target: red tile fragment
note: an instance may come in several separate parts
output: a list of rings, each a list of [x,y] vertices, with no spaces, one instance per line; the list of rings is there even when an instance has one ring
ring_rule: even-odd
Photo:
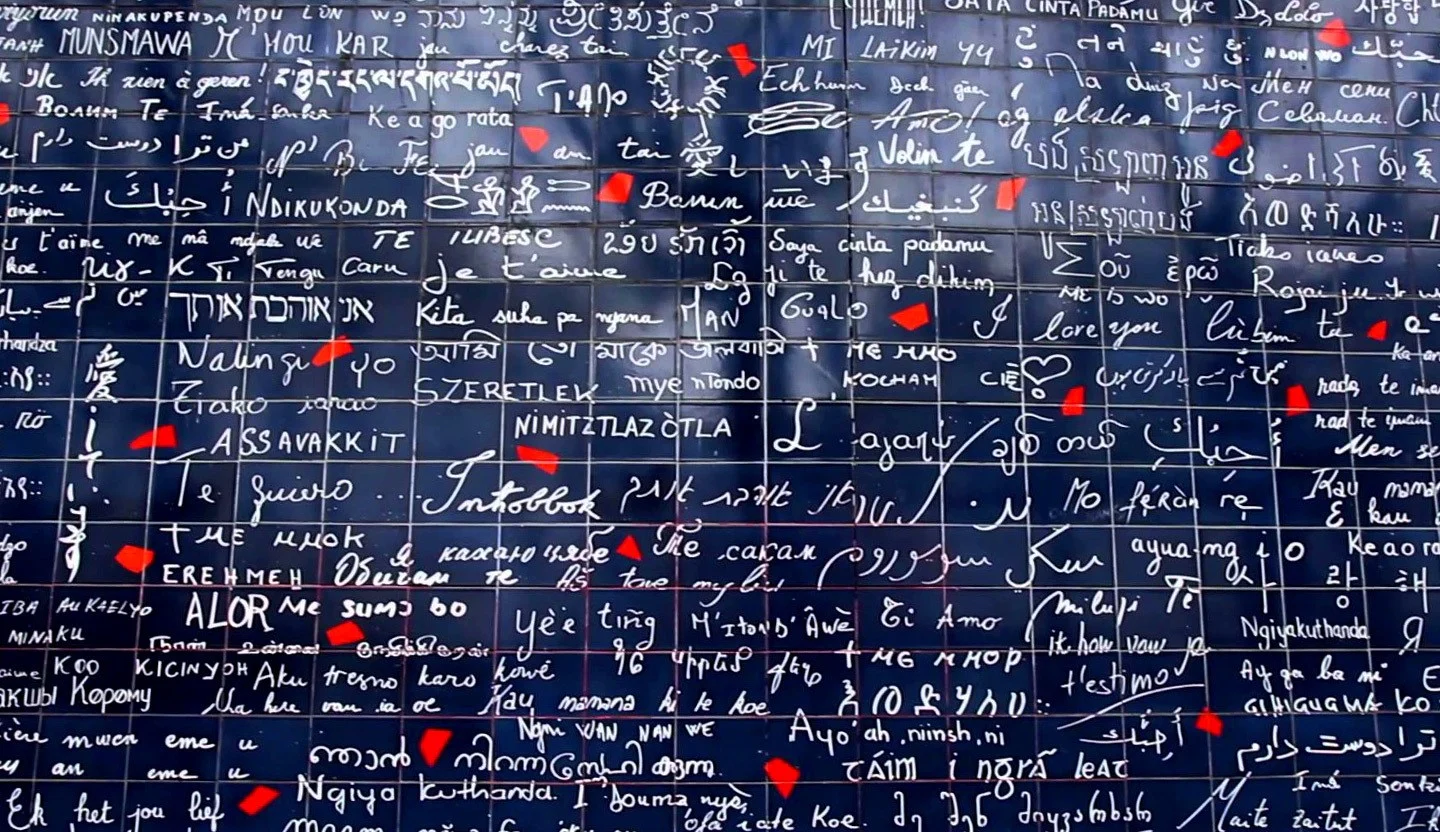
[[[238,807],[244,814],[253,816],[265,808],[279,796],[279,792],[275,789],[267,786],[260,785],[254,787],[246,797],[240,802]]]
[[[133,439],[129,446],[131,450],[145,450],[153,448],[170,449],[176,448],[178,443],[176,431],[173,425],[162,425]]]
[[[359,625],[353,621],[346,621],[329,628],[326,632],[326,636],[331,646],[344,646],[362,641],[366,638]]]
[[[0,126],[8,123],[11,117],[11,111],[8,103],[0,102]]]
[[[1301,415],[1309,411],[1310,403],[1304,388],[1300,385],[1293,385],[1287,389],[1287,416],[1294,416]]]
[[[1002,211],[1010,211],[1014,209],[1017,200],[1027,181],[1026,177],[1016,177],[1002,181],[999,185],[996,194],[996,209]]]
[[[637,542],[633,536],[627,535],[616,548],[616,553],[622,556],[632,560],[638,561],[642,560],[642,554]]]
[[[1223,720],[1217,715],[1207,706],[1199,714],[1196,721],[1196,727],[1200,730],[1217,737],[1221,735],[1223,730]]]
[[[132,573],[139,574],[153,562],[155,555],[153,551],[145,548],[127,544],[122,547],[115,557],[116,562]]]
[[[1367,331],[1367,337],[1376,341],[1383,341],[1387,339],[1388,333],[1388,324],[1384,319],[1371,325]]]
[[[800,775],[800,771],[790,763],[778,757],[770,760],[764,767],[765,772],[783,798],[788,798],[792,793]]]
[[[607,180],[598,193],[597,202],[622,204],[628,201],[634,181],[634,176],[628,173],[620,172],[614,174]]]
[[[559,455],[543,450],[519,444],[516,448],[518,458],[522,461],[531,463],[545,472],[552,475],[558,472]]]
[[[1218,158],[1227,158],[1242,147],[1245,143],[1242,135],[1237,129],[1229,129],[1212,148],[1212,154]]]
[[[928,304],[921,302],[893,313],[890,317],[893,322],[907,331],[913,331],[927,325],[930,321]]]
[[[419,741],[419,750],[422,757],[428,766],[434,766],[437,762],[453,735],[453,730],[438,728],[427,728],[423,733]]]
[[[1068,391],[1062,402],[1061,411],[1062,415],[1067,416],[1078,416],[1084,414],[1085,402],[1085,390],[1083,386],[1076,386]]]
[[[737,43],[727,47],[727,51],[734,61],[741,76],[745,77],[757,70],[757,65],[750,57],[747,44]]]
[[[349,341],[347,336],[341,335],[317,349],[310,363],[317,367],[324,366],[335,360],[351,353],[353,348]]]
[[[537,152],[545,146],[549,139],[548,131],[542,127],[532,126],[520,126],[518,131],[523,143],[532,152]]]
[[[1343,20],[1336,18],[1328,22],[1320,31],[1317,36],[1318,40],[1332,48],[1339,49],[1350,45],[1353,40]]]

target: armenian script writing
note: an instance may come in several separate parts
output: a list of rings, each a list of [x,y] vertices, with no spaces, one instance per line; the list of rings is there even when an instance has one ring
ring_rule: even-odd
[[[117,3],[0,6],[0,809],[1,832],[859,832],[1238,832],[1244,830],[1407,832],[1440,828],[1440,622],[1429,606],[1429,569],[1440,550],[1440,260],[1440,0],[808,0],[245,3]]]

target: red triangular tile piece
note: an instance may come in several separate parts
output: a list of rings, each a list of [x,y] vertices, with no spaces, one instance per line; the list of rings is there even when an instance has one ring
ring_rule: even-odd
[[[434,766],[440,757],[453,735],[452,730],[437,728],[427,728],[423,733],[419,742],[419,750],[422,757],[428,766]]]
[[[116,562],[132,573],[139,574],[154,561],[155,554],[152,550],[128,544],[121,547],[115,558]]]
[[[627,535],[616,548],[616,553],[622,556],[632,560],[638,561],[642,560],[642,553],[634,537]]]
[[[1333,48],[1339,49],[1350,45],[1352,41],[1351,36],[1343,20],[1336,18],[1328,22],[1320,31],[1317,37],[1323,43]]]
[[[1212,154],[1218,158],[1227,158],[1242,147],[1245,143],[1242,134],[1236,129],[1229,129],[1212,148]]]
[[[1286,407],[1288,416],[1302,415],[1310,410],[1310,403],[1305,390],[1302,385],[1293,385],[1287,389]]]
[[[349,341],[347,336],[341,335],[317,349],[310,363],[317,367],[324,366],[331,362],[352,352],[353,348]]]
[[[244,799],[240,802],[238,807],[244,814],[253,816],[261,811],[277,798],[280,794],[276,789],[264,785],[254,787]]]
[[[529,462],[548,474],[557,474],[559,459],[558,455],[544,450],[522,445],[518,445],[516,449],[518,458],[522,461]]]
[[[1067,416],[1078,416],[1084,414],[1085,400],[1085,390],[1083,386],[1076,386],[1068,391],[1062,402],[1061,409],[1062,415]]]
[[[727,51],[734,61],[742,78],[756,71],[757,65],[750,57],[747,44],[737,43],[727,47]]]
[[[1196,721],[1196,727],[1200,730],[1217,737],[1221,735],[1223,731],[1223,720],[1217,715],[1207,706],[1199,714]]]
[[[532,152],[537,152],[545,146],[549,139],[548,131],[542,127],[532,126],[520,126],[518,131],[523,143]]]
[[[178,442],[175,427],[171,425],[162,425],[133,439],[129,446],[131,450],[142,450],[154,448],[171,449],[177,447]]]
[[[604,203],[613,203],[622,204],[628,201],[635,177],[628,173],[620,172],[614,174],[607,180],[598,193],[597,201]]]
[[[1026,177],[1015,177],[1001,182],[997,189],[996,198],[996,210],[1010,211],[1014,209],[1017,200],[1027,181]]]
[[[800,771],[787,761],[777,757],[770,760],[764,767],[765,772],[783,798],[790,797],[799,778]]]
[[[365,637],[363,631],[355,621],[346,621],[329,628],[326,632],[326,636],[331,646],[343,646],[363,641]]]
[[[893,313],[890,317],[893,322],[908,331],[913,331],[926,325],[931,321],[927,303],[921,302]]]
[[[1388,324],[1384,319],[1373,324],[1367,331],[1367,337],[1376,341],[1385,341],[1388,335]]]

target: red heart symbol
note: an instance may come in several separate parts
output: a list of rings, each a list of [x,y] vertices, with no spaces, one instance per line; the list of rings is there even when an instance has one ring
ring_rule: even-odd
[[[253,816],[265,808],[279,796],[279,791],[267,786],[255,786],[237,807],[245,814]]]
[[[1084,406],[1085,390],[1083,386],[1077,386],[1068,391],[1062,403],[1061,410],[1063,416],[1078,416],[1084,414]]]
[[[728,46],[727,51],[734,61],[741,76],[744,77],[754,72],[758,65],[750,58],[747,45],[742,43],[738,43]]]
[[[612,175],[601,188],[597,195],[597,201],[605,203],[613,203],[620,204],[628,201],[635,177],[628,173],[620,172]]]
[[[617,547],[616,550],[617,554],[632,560],[638,561],[642,560],[642,553],[634,537],[628,534]]]
[[[1337,18],[1332,20],[1323,27],[1317,36],[1320,41],[1333,48],[1339,49],[1350,45],[1352,41],[1350,34],[1343,20]]]
[[[1305,414],[1310,408],[1310,403],[1304,388],[1300,385],[1294,385],[1287,389],[1287,416],[1295,416]]]
[[[1015,208],[1016,202],[1027,181],[1025,177],[1015,177],[1001,182],[997,189],[996,196],[996,210],[1010,211]]]
[[[170,449],[177,447],[178,442],[175,427],[171,425],[162,425],[133,439],[129,446],[131,450],[143,450],[155,448]]]
[[[913,331],[928,324],[930,320],[928,306],[922,302],[898,311],[891,315],[891,320],[899,326],[908,331]]]
[[[554,475],[558,470],[559,456],[548,451],[519,444],[516,448],[518,458],[522,461],[529,462],[548,474]]]
[[[329,628],[326,632],[327,639],[332,646],[343,646],[363,641],[365,637],[363,632],[357,623],[353,621],[346,621]]]
[[[317,367],[324,366],[331,362],[352,352],[353,348],[348,340],[348,336],[341,335],[319,348],[312,357],[311,364]]]
[[[428,766],[434,766],[453,735],[452,731],[448,729],[432,728],[427,728],[423,733],[419,743],[420,754]]]
[[[778,757],[770,760],[764,767],[765,772],[783,798],[788,798],[792,793],[801,773],[795,766]]]
[[[1212,148],[1212,154],[1218,158],[1227,158],[1244,145],[1243,135],[1237,130],[1230,128]]]
[[[549,137],[548,131],[541,127],[531,126],[521,126],[518,129],[522,141],[531,152],[537,152],[543,148],[548,141]]]
[[[124,545],[116,555],[115,560],[123,567],[133,573],[139,574],[154,561],[155,554],[152,550],[132,545]]]

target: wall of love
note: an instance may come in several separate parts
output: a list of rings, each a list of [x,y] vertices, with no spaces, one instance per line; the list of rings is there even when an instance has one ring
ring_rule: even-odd
[[[0,832],[631,832],[1311,830],[1407,832],[1440,826],[1440,630],[1427,585],[1440,550],[1440,428],[1428,407],[1440,392],[1440,0],[812,0],[237,3],[0,6]]]

